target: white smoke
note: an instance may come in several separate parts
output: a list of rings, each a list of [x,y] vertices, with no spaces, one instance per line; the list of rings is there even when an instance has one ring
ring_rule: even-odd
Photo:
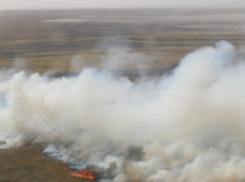
[[[29,144],[42,144],[45,148],[44,153],[67,163],[73,168],[83,168],[89,165],[92,170],[100,172],[100,179],[104,181],[125,182],[164,182],[182,182],[186,181],[197,182],[232,182],[245,180],[245,140],[244,136],[245,122],[245,65],[243,60],[237,61],[233,45],[222,40],[213,47],[204,47],[189,54],[183,59],[171,75],[165,75],[158,81],[132,82],[126,77],[117,77],[110,73],[93,69],[85,69],[76,77],[52,79],[36,74],[28,75],[23,72],[13,74],[11,78],[0,83],[1,100],[0,119],[0,148],[7,148]]]

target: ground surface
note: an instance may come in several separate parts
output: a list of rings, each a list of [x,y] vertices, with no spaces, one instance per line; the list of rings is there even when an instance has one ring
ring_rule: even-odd
[[[147,55],[150,55],[151,59],[132,59],[129,66],[124,67],[122,71],[126,71],[126,74],[134,74],[135,70],[135,60],[139,64],[139,68],[151,72],[157,71],[161,74],[165,68],[170,68],[178,64],[180,59],[188,53],[203,46],[211,46],[216,42],[224,39],[229,41],[234,44],[237,50],[243,55],[245,41],[245,10],[200,10],[196,11],[184,10],[143,10],[139,11],[133,10],[84,10],[68,11],[65,10],[61,11],[0,11],[0,68],[9,67],[15,65],[29,72],[36,72],[43,73],[49,70],[53,73],[59,75],[67,74],[71,69],[71,60],[79,61],[82,60],[78,70],[84,67],[92,67],[103,68],[102,62],[108,58],[107,50],[113,48],[130,50],[130,54],[133,52],[142,52]],[[81,181],[81,179],[70,176],[64,168],[61,163],[45,157],[40,152],[39,147],[31,147],[18,149],[0,150],[0,182],[56,182]]]
[[[102,62],[108,59],[108,49],[114,48],[131,50],[144,53],[151,56],[151,59],[139,61],[139,67],[147,71],[158,70],[162,68],[171,67],[177,64],[183,56],[192,51],[203,46],[212,45],[218,41],[225,39],[236,45],[237,49],[244,47],[245,29],[245,10],[138,10],[64,10],[60,11],[4,11],[0,12],[0,67],[8,67],[25,59],[25,69],[31,72],[38,72],[42,73],[52,69],[52,73],[64,74],[69,72],[71,67],[70,61],[75,59],[83,61],[79,68],[86,67],[91,67],[104,68]],[[133,69],[129,66],[123,69]]]
[[[70,176],[61,163],[51,159],[44,156],[40,153],[40,147],[27,147],[25,148],[21,148],[5,150],[0,150],[0,182],[59,182],[74,182],[89,181],[87,180],[82,180],[82,179]]]

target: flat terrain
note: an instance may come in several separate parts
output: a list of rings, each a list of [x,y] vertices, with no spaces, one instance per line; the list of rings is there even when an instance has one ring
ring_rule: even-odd
[[[75,74],[84,67],[93,67],[118,71],[123,71],[127,75],[132,75],[137,76],[137,69],[141,69],[145,71],[149,74],[156,74],[160,75],[167,69],[171,68],[179,63],[180,59],[190,52],[203,46],[211,46],[220,40],[227,40],[234,44],[236,49],[244,56],[245,36],[245,10],[62,10],[58,11],[0,11],[0,69],[15,66],[19,69],[23,69],[31,73],[36,72],[43,73],[51,70],[52,74],[57,76],[67,74],[72,70]],[[56,182],[81,181],[81,179],[70,176],[64,168],[61,163],[45,157],[40,152],[39,147],[29,147],[25,148],[0,150],[0,182]],[[111,67],[103,63],[112,57],[112,61],[121,56],[123,58],[118,61],[126,61],[123,59],[129,59],[125,67]],[[71,62],[75,62],[79,69],[73,70]],[[119,55],[117,51],[110,53],[110,49],[119,50]],[[138,52],[145,54],[147,56],[138,56]],[[124,57],[125,50],[128,56]],[[121,55],[120,51],[124,51]]]
[[[234,44],[239,51],[244,45],[245,31],[245,10],[162,10],[70,10],[48,11],[4,11],[0,12],[0,67],[10,67],[17,62],[21,60],[25,60],[25,69],[30,72],[36,72],[43,73],[48,70],[61,75],[70,72],[71,65],[70,61],[75,59],[80,62],[78,71],[84,67],[94,67],[108,69],[102,62],[109,59],[110,54],[107,53],[111,48],[127,50],[133,52],[140,52],[150,56],[150,59],[135,60],[130,60],[130,62],[138,61],[139,68],[143,69],[148,72],[165,68],[170,68],[175,65],[188,53],[203,46],[212,45],[220,40],[227,40]],[[131,70],[136,69],[129,66],[123,69]],[[122,69],[120,68],[111,68],[114,69]]]
[[[62,163],[53,160],[46,157],[41,154],[39,147],[27,147],[25,148],[19,148],[7,150],[0,150],[0,182],[62,182],[75,182],[88,181],[90,180],[85,180],[71,176],[65,169]]]

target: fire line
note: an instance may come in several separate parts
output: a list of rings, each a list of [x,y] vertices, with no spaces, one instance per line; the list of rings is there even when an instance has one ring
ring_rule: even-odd
[[[80,172],[74,171],[75,172],[70,171],[66,165],[64,163],[64,166],[70,175],[75,177],[87,179],[95,180],[96,176],[97,175],[93,173],[89,173],[89,169],[87,168]]]

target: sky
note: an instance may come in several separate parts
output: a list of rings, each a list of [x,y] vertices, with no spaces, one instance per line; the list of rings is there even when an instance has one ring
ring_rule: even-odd
[[[245,0],[0,0],[0,10],[21,9],[73,9],[96,8],[187,8],[191,7],[202,8],[241,8],[245,7]]]

